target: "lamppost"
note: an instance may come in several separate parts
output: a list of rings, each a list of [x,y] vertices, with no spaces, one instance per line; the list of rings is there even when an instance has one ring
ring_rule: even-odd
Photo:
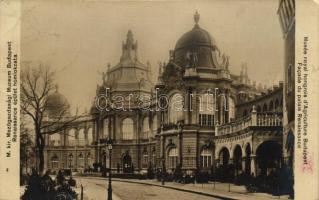
[[[72,163],[73,157],[72,153],[70,154],[69,155],[69,163],[70,173],[71,178],[72,176]]]
[[[107,190],[107,200],[112,200],[112,153],[113,143],[112,139],[108,138],[109,139],[101,139],[100,141],[105,144],[105,148],[106,148],[106,146],[109,151],[109,186]]]
[[[165,161],[163,156],[161,160],[162,162],[162,180],[161,184],[164,185],[165,185],[164,179],[165,179],[164,175],[165,177],[165,171],[164,173],[165,169],[164,171],[165,165]]]
[[[112,183],[111,178],[111,165],[112,151],[112,147],[113,141],[110,139],[107,140],[107,145],[109,152],[109,178],[108,193],[108,200],[112,200],[112,188],[111,181]]]

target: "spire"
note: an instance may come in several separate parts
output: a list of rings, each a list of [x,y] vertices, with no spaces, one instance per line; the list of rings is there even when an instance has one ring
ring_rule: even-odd
[[[194,15],[194,20],[196,25],[198,25],[199,19],[200,19],[200,15],[196,9],[196,11]]]
[[[128,30],[127,34],[126,43],[123,42],[122,47],[122,55],[121,60],[128,59],[132,59],[137,60],[137,42],[138,41],[134,42],[133,34],[131,30]]]
[[[128,30],[127,36],[126,45],[131,46],[129,45],[133,45],[133,40],[134,42],[133,38],[133,34],[131,30]]]

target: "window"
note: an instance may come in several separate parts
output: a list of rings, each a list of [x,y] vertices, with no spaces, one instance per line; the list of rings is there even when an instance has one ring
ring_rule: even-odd
[[[90,129],[89,127],[88,131],[87,135],[88,133],[87,137],[88,145],[91,145],[93,141],[93,132],[91,127]]]
[[[183,112],[184,104],[184,100],[182,95],[178,93],[176,93],[170,98],[169,105],[169,122],[172,123],[176,123],[181,120],[183,119]]]
[[[206,148],[204,148],[201,152],[201,157],[200,155],[201,163],[201,167],[206,168],[207,168],[211,167],[212,163],[212,151],[210,149]]]
[[[168,153],[168,168],[173,169],[175,169],[177,165],[178,152],[176,147],[172,148],[171,148]]]
[[[211,94],[202,94],[199,98],[199,124],[203,126],[214,126],[214,111],[215,107],[214,100],[214,96]]]
[[[131,118],[127,118],[122,121],[122,139],[125,140],[132,140],[134,137],[134,129],[133,120]]]
[[[149,128],[149,118],[147,117],[145,117],[143,121],[142,132],[142,139],[147,139],[149,136],[150,129]]]
[[[53,146],[60,146],[61,144],[60,134],[59,133],[55,133],[55,134],[50,135],[50,145]]]
[[[228,100],[229,100],[228,105],[229,119],[229,121],[233,121],[235,118],[235,103],[233,98],[229,97]]]
[[[55,153],[54,156],[51,157],[51,161],[52,169],[56,169],[59,168],[59,160],[57,155]]]
[[[69,146],[75,146],[76,144],[76,140],[75,129],[71,129],[68,133],[68,142]]]
[[[156,161],[156,152],[154,148],[152,151],[152,164],[155,165]]]
[[[83,128],[81,129],[80,130],[78,134],[78,143],[80,146],[84,146],[85,144],[85,138],[84,129]]]
[[[202,126],[214,126],[214,115],[204,114],[199,114],[199,124]]]
[[[68,154],[68,160],[67,158],[68,166],[69,168],[73,168],[74,166],[74,158],[72,153]]]
[[[109,119],[104,119],[103,122],[103,133],[102,138],[104,139],[108,137],[109,135]]]
[[[263,110],[261,111],[266,112],[268,111],[268,110],[266,102],[263,106]]]
[[[143,152],[143,158],[142,163],[143,167],[147,167],[148,163],[148,151],[147,153],[146,148]]]

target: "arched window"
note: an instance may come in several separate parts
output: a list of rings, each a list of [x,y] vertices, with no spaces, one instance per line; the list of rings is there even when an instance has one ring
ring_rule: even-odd
[[[84,146],[85,144],[85,139],[84,128],[82,128],[79,130],[78,137],[78,143],[80,146]]]
[[[199,100],[199,124],[203,126],[214,126],[214,114],[215,110],[214,97],[212,94],[207,94],[209,93],[200,95]]]
[[[132,140],[134,137],[134,127],[133,120],[131,118],[127,118],[122,121],[122,139],[125,140]]]
[[[172,123],[176,123],[181,120],[183,119],[183,113],[184,103],[184,99],[182,95],[178,93],[176,93],[170,98],[169,105],[169,122]]]
[[[201,167],[206,168],[211,167],[212,163],[212,151],[208,148],[203,148],[200,155],[201,157]]]
[[[108,137],[109,135],[109,119],[104,119],[103,122],[104,123],[103,126],[103,134],[102,138],[104,139]]]
[[[87,137],[88,145],[91,145],[93,141],[93,133],[92,128],[89,128],[87,133]]]
[[[50,146],[60,146],[61,144],[61,135],[59,133],[55,133],[51,135],[50,136]]]
[[[263,106],[263,110],[261,111],[266,112],[268,111],[266,102]]]
[[[258,113],[261,112],[261,108],[259,104],[257,107],[257,111]]]
[[[269,106],[269,111],[273,111],[274,108],[273,101],[270,101]]]
[[[70,131],[69,129],[68,136],[68,142],[69,146],[75,146],[76,144],[76,140],[75,129],[71,129]]]
[[[173,169],[175,169],[177,165],[178,151],[176,147],[172,148],[168,151],[168,168]]]
[[[59,167],[59,159],[57,155],[55,153],[51,158],[51,163],[52,169],[58,169]]]
[[[153,167],[155,165],[156,161],[156,152],[155,148],[153,148],[152,153],[152,161]]]
[[[279,109],[279,100],[277,98],[275,101],[275,111],[278,111]]]
[[[149,136],[150,129],[149,128],[149,118],[147,117],[145,117],[143,121],[142,130],[142,137],[143,139],[147,139]]]
[[[233,121],[235,118],[235,103],[233,98],[229,97],[228,100],[229,100],[228,105],[229,121]]]
[[[243,117],[249,116],[248,115],[248,111],[245,109],[243,113]]]

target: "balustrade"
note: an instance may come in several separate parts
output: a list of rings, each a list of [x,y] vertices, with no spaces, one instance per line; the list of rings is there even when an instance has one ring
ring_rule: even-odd
[[[216,130],[217,130],[216,135],[224,135],[233,133],[244,129],[250,126],[257,126],[261,127],[272,126],[281,126],[282,124],[282,114],[280,113],[271,112],[263,113],[252,112],[250,116],[243,118],[240,119],[230,123],[224,124],[220,126],[216,125],[218,126]]]

